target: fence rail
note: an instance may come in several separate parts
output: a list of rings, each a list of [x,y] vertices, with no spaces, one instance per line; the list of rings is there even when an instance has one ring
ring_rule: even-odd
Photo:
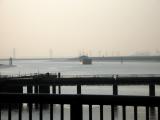
[[[60,112],[61,120],[64,120],[64,105],[69,103],[70,107],[70,111],[71,115],[70,116],[71,120],[82,120],[83,116],[82,111],[83,105],[89,105],[89,120],[93,120],[93,108],[92,110],[93,105],[98,105],[100,108],[99,113],[100,111],[100,120],[103,120],[104,117],[103,110],[104,105],[109,105],[111,109],[110,114],[111,112],[111,120],[115,119],[114,107],[118,105],[122,107],[122,120],[126,120],[126,106],[134,106],[134,120],[138,120],[138,107],[141,106],[145,107],[146,120],[150,120],[150,111],[149,113],[150,108],[156,107],[158,110],[158,120],[160,120],[160,97],[155,96],[155,85],[160,85],[160,77],[120,77],[116,76],[108,77],[95,77],[73,78],[63,78],[59,73],[58,76],[46,74],[47,75],[38,76],[22,77],[0,78],[0,120],[1,120],[1,113],[3,108],[7,106],[8,112],[8,120],[12,120],[12,106],[18,108],[18,112],[19,120],[22,120],[22,110],[23,103],[27,103],[28,105],[29,120],[33,120],[32,119],[33,104],[38,105],[39,109],[39,120],[43,120],[43,113],[44,105],[47,104],[49,105],[50,115],[50,120],[53,120],[53,108],[54,108],[53,104],[60,104]],[[118,85],[149,85],[149,96],[126,96],[118,95]],[[113,85],[113,95],[97,95],[81,94],[81,87],[84,85]],[[77,94],[61,94],[61,86],[77,86]],[[23,94],[23,86],[27,87],[27,94]],[[52,87],[52,94],[50,94],[50,87]],[[56,86],[58,86],[58,92],[56,90]],[[60,94],[55,94],[55,93],[59,93]],[[33,93],[34,90],[34,95]]]
[[[115,76],[111,77],[93,77],[75,78],[61,78],[60,74],[57,75],[59,76],[51,75],[47,74],[47,75],[36,76],[28,77],[13,78],[0,78],[0,92],[9,92],[13,93],[17,91],[19,93],[23,93],[23,89],[22,91],[23,86],[27,86],[28,93],[33,93],[33,85],[35,89],[35,93],[50,93],[49,87],[52,86],[53,90],[52,94],[53,93],[56,93],[55,86],[59,86],[59,95],[61,92],[61,86],[77,86],[77,90],[79,95],[81,92],[81,86],[86,85],[97,85],[95,86],[102,85],[112,85],[113,87],[113,95],[118,95],[118,86],[121,85],[148,85],[149,87],[149,95],[151,96],[155,96],[155,85],[160,85],[160,77],[119,77]]]
[[[104,115],[103,112],[103,106],[106,105],[110,105],[111,107],[111,120],[115,119],[114,111],[114,107],[118,105],[123,107],[122,108],[122,119],[125,120],[126,118],[126,107],[129,106],[133,106],[134,108],[134,120],[137,120],[137,108],[140,106],[144,106],[146,110],[146,120],[149,120],[149,108],[152,107],[157,107],[158,109],[158,120],[160,120],[160,97],[140,96],[122,96],[102,95],[66,95],[60,94],[62,95],[50,94],[11,94],[1,93],[0,96],[0,101],[1,105],[5,103],[9,104],[8,105],[8,120],[12,119],[11,115],[12,113],[12,104],[16,104],[15,103],[19,105],[19,120],[22,120],[22,103],[28,103],[29,105],[29,120],[32,120],[32,104],[37,103],[40,105],[39,112],[39,120],[43,120],[43,104],[49,104],[50,106],[50,120],[53,120],[53,104],[60,104],[61,106],[61,120],[65,119],[64,118],[64,104],[68,104],[72,107],[70,107],[71,117],[70,115],[71,120],[82,120],[83,116],[82,111],[82,105],[89,105],[89,120],[92,120],[92,106],[95,105],[99,105],[100,107],[100,120],[103,120]]]
[[[62,95],[54,94],[28,94],[10,93],[0,93],[0,103],[46,103],[51,104],[49,103],[58,104],[86,104],[101,105],[99,104],[108,105],[126,105],[131,106],[135,105],[140,106],[156,106],[160,105],[160,97],[158,96],[141,96],[117,95],[119,96],[113,95],[92,95],[80,94],[82,95],[74,94],[60,94]]]

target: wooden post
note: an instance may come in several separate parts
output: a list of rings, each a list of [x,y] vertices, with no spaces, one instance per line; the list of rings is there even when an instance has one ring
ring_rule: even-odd
[[[82,120],[82,105],[80,104],[71,104],[71,120]]]
[[[40,85],[39,88],[39,93],[48,93],[49,95],[50,91],[50,87],[47,85]],[[45,110],[46,109],[49,107],[49,104],[42,104],[42,106]]]
[[[38,87],[39,89],[38,85],[36,85],[34,86],[35,92],[35,94],[38,94],[39,92]],[[35,108],[38,109],[38,105],[39,104],[35,103]]]
[[[33,93],[33,87],[30,85],[28,85],[27,88],[27,93]]]
[[[81,85],[79,83],[77,86],[77,94],[81,94]]]
[[[149,87],[149,96],[155,96],[155,86],[154,82],[150,80]]]
[[[118,91],[117,80],[118,76],[115,77],[114,75],[113,88],[113,95],[118,95]]]
[[[39,93],[37,84],[35,87],[34,85],[35,90],[35,94],[38,94]]]
[[[27,88],[27,94],[32,93],[33,93],[33,86],[32,85],[28,85]],[[29,108],[33,105],[28,103],[27,105],[29,109],[31,109]]]
[[[113,86],[113,95],[118,95],[118,88],[116,83],[114,83]]]
[[[52,85],[52,94],[56,94],[56,86],[54,85]]]
[[[23,93],[23,86],[13,85],[7,85],[4,87],[6,87],[4,92],[11,93]],[[18,108],[18,104],[12,104],[12,106],[10,106],[14,109],[17,109]],[[6,107],[4,104],[4,109]]]
[[[59,94],[61,94],[61,86],[59,84],[58,88],[59,86]],[[61,75],[62,74],[58,73],[58,80],[60,80]]]
[[[155,96],[155,85],[154,84],[150,84],[149,87],[149,95],[151,96]]]
[[[74,103],[76,104],[71,104],[71,120],[82,120],[82,104]],[[77,86],[77,94],[81,94],[81,86],[79,83]]]

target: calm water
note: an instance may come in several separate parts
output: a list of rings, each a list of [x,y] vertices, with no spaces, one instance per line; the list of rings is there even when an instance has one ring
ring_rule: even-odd
[[[58,62],[46,60],[21,60],[17,61],[14,61],[14,67],[4,68],[0,68],[0,74],[3,75],[17,75],[21,74],[40,73],[44,73],[48,72],[53,73],[61,72],[63,76],[68,75],[103,75],[105,76],[115,74],[153,74],[160,74],[160,63],[156,62],[125,62],[122,64],[119,62],[95,62],[94,61],[92,65],[82,65],[78,62]],[[119,95],[148,95],[149,89],[148,91],[148,86],[120,86],[118,87],[119,91]],[[112,87],[110,86],[83,86],[82,89],[82,93],[85,94],[104,94],[111,95],[112,93]],[[70,86],[66,87],[62,87],[62,93],[65,94],[72,94],[76,93],[76,87],[73,87]],[[138,114],[139,120],[145,120],[145,108],[143,107],[139,107],[138,110]],[[93,120],[99,120],[99,106],[93,106]],[[55,105],[54,108],[54,118],[57,120],[61,119],[60,118],[60,109],[59,105]],[[104,106],[104,119],[110,120],[110,106]],[[121,120],[122,118],[122,110],[121,106],[118,106],[115,110],[116,119]],[[133,107],[127,107],[127,119],[129,120],[133,120]],[[84,120],[88,120],[88,106],[84,105],[86,106],[83,106],[83,116]],[[65,116],[65,120],[68,120],[70,116],[69,105],[65,105],[65,110],[64,112]],[[153,120],[159,119],[157,117],[157,108],[156,108],[150,112],[151,118]],[[23,120],[28,120],[28,109],[24,107],[23,114]],[[38,120],[39,118],[39,111],[35,110],[33,110],[33,120]],[[47,109],[48,110],[44,110],[44,116],[45,120],[49,120],[49,110]],[[7,120],[7,111],[2,111],[2,120]],[[17,120],[18,119],[18,115],[16,110],[13,110],[13,120]],[[160,97],[160,86],[156,86],[156,95]],[[0,61],[0,64],[8,64],[8,61]]]
[[[78,62],[57,62],[46,60],[17,60],[19,61],[14,61],[13,64],[17,66],[3,69],[0,69],[0,73],[4,75],[12,75],[21,74],[40,73],[44,73],[48,72],[55,73],[60,72],[64,75],[90,75],[109,74],[160,74],[160,62],[125,62],[122,64],[119,62],[93,62],[93,64],[91,65],[82,65]],[[8,61],[0,61],[0,64],[8,64]]]

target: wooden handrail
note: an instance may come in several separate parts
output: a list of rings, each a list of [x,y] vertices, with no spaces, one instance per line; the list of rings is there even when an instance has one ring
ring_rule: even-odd
[[[160,97],[154,96],[132,96],[120,95],[116,96],[112,95],[88,95],[66,94],[56,95],[58,94],[27,94],[11,93],[0,93],[0,103],[44,103],[44,104],[46,103],[51,104],[49,103],[56,104],[83,104],[102,105],[117,105],[136,106],[159,106],[160,104]]]

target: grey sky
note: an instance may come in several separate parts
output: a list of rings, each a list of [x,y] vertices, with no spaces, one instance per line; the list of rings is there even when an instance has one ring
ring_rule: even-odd
[[[160,0],[0,0],[0,58],[7,58],[12,55],[13,48],[16,48],[16,57],[49,57],[49,49],[53,49],[53,57],[78,56],[79,52],[83,51],[90,54],[95,55],[104,53],[110,55],[114,53],[118,54],[125,55],[131,54],[137,51],[148,51],[152,52],[160,48]]]

